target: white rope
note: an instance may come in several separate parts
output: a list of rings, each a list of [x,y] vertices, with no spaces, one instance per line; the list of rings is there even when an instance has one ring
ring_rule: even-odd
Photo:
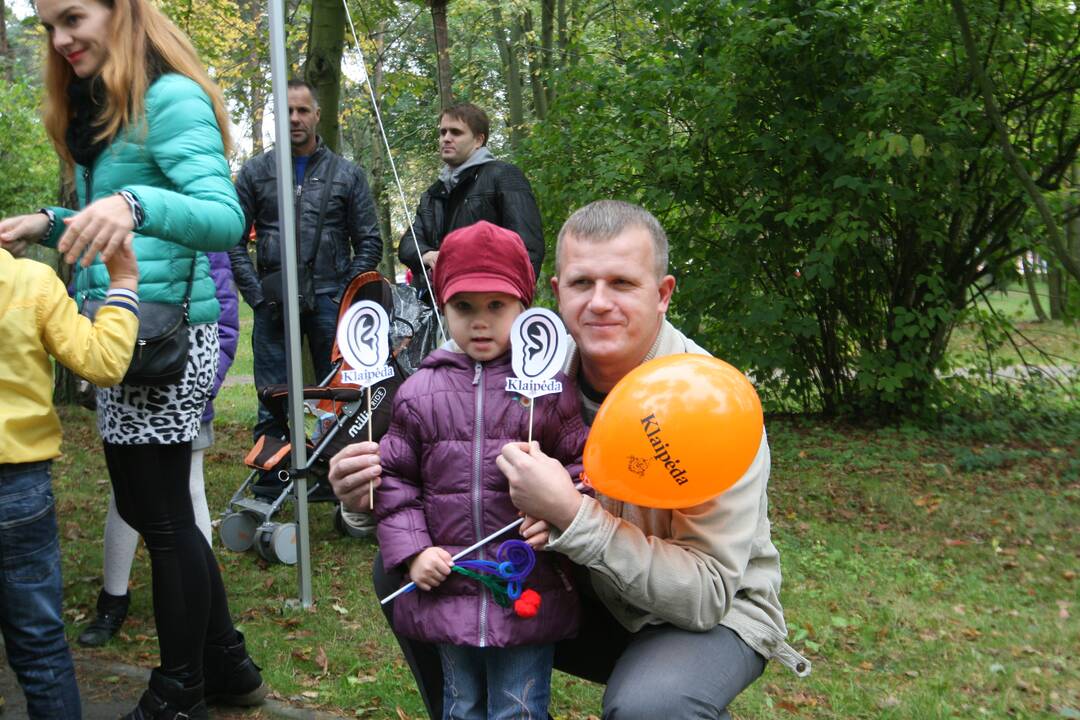
[[[409,233],[415,247],[425,285],[430,297],[438,323],[442,343],[446,343],[447,335],[437,299],[426,266],[423,262],[422,255],[411,217],[410,210],[404,194],[403,188],[390,147],[372,83],[370,82],[363,53],[359,46],[358,38],[348,5],[347,0],[342,0],[343,6],[351,33],[355,58],[350,58],[347,53],[343,58],[343,71],[350,76],[356,73],[351,79],[367,87],[375,117],[392,171],[401,206],[409,225]],[[358,60],[359,66],[353,66],[349,60]]]

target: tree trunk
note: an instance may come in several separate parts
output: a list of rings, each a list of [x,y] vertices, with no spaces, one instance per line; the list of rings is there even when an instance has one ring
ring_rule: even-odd
[[[390,175],[384,146],[381,137],[374,137],[372,144],[372,160],[371,164],[372,192],[378,220],[380,234],[383,240],[383,255],[379,270],[391,283],[396,282],[396,262],[397,248],[392,235],[391,210],[392,206],[392,197]],[[376,98],[381,97],[380,90],[384,72],[383,61],[384,37],[386,24],[384,20],[378,26],[375,43],[375,61],[370,78],[372,93]]]
[[[241,18],[245,23],[250,35],[245,41],[248,55],[245,62],[246,85],[248,89],[247,98],[247,114],[252,140],[252,157],[263,153],[263,120],[267,94],[266,75],[263,71],[260,49],[258,38],[264,34],[260,5],[254,0],[240,0],[238,7]]]
[[[1080,216],[1076,216],[1067,224],[1068,250],[1072,257],[1080,263]],[[1075,296],[1070,304],[1070,294],[1080,292],[1080,283],[1070,281],[1068,277],[1063,277],[1062,288],[1062,306],[1066,310],[1077,305]],[[1080,165],[1074,164],[1071,169],[1071,180],[1070,185],[1075,194],[1080,187]]]
[[[266,91],[264,80],[261,76],[253,76],[249,84],[250,91],[249,123],[251,127],[252,141],[252,157],[262,154],[264,150],[263,136],[264,132],[264,114],[266,99]]]
[[[545,94],[545,111],[554,99],[552,77],[555,69],[554,38],[554,24],[556,9],[556,0],[541,0],[541,54],[543,74],[543,82]]]
[[[337,152],[340,145],[339,100],[340,96],[341,62],[344,40],[344,32],[346,21],[344,7],[338,0],[313,0],[307,59],[304,70],[304,78],[315,88],[318,95],[321,114],[318,131],[324,142],[332,150]]]
[[[499,0],[492,0],[492,8],[494,20],[494,33],[500,56],[508,103],[509,115],[510,144],[513,149],[518,148],[524,124],[524,115],[520,67],[517,52],[517,45],[521,34],[519,21],[515,17],[509,29],[505,25]]]
[[[1080,262],[1072,257],[1063,243],[1061,235],[1048,205],[1014,150],[994,96],[993,86],[988,75],[980,64],[963,0],[950,0],[960,30],[972,74],[983,95],[985,111],[998,136],[1000,147],[1014,173],[1035,205],[1046,229],[1046,237],[1052,250],[1066,271],[1080,283]]]
[[[436,55],[437,85],[441,109],[445,109],[453,103],[451,67],[449,50],[450,46],[447,17],[447,10],[448,0],[431,0],[431,13],[433,24]]]
[[[1025,283],[1033,309],[1036,315],[1038,322],[1046,322],[1048,318],[1041,304],[1038,294],[1035,277],[1035,262],[1029,262],[1025,254],[1022,258],[1023,271]]]
[[[525,35],[528,40],[526,44],[526,55],[529,71],[529,77],[532,94],[534,114],[537,120],[542,120],[547,115],[547,97],[544,83],[546,75],[543,68],[543,52],[537,50],[531,38],[535,37],[531,10],[524,13],[524,25]]]
[[[6,1],[0,0],[0,67],[3,71],[3,76],[9,84],[13,81],[13,61],[11,49],[8,43],[6,24]]]
[[[1061,320],[1068,319],[1069,311],[1069,304],[1068,299],[1070,282],[1068,277],[1058,267],[1052,267],[1049,273],[1050,314],[1052,319]],[[1080,260],[1080,215],[1067,221],[1065,225],[1065,243],[1068,251],[1074,259]],[[1069,197],[1076,197],[1079,188],[1080,177],[1079,166],[1075,164],[1070,168],[1068,179]],[[1067,206],[1066,210],[1074,210],[1074,206]]]
[[[569,41],[566,0],[557,0],[556,16],[557,28],[557,40],[558,52],[560,66],[565,64],[567,60],[567,52]]]
[[[55,405],[69,405],[76,403],[76,390],[77,376],[60,363],[55,363],[54,378],[54,393],[53,400]],[[63,163],[60,163],[58,194],[58,206],[73,209],[79,206],[74,184],[67,179],[63,170]],[[72,268],[62,258],[58,253],[50,252],[49,260],[53,265],[58,275],[66,286],[70,284],[72,277]]]

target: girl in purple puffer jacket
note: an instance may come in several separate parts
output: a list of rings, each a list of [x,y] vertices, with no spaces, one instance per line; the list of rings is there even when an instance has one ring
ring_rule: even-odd
[[[393,602],[394,629],[402,634],[438,644],[444,672],[444,718],[547,717],[554,642],[576,634],[580,611],[566,560],[554,553],[540,552],[525,585],[541,595],[537,616],[527,618],[497,604],[481,583],[451,571],[451,556],[518,518],[506,481],[494,462],[504,444],[527,439],[529,431],[529,399],[505,391],[506,379],[512,375],[509,337],[513,321],[532,301],[536,279],[522,241],[516,234],[483,221],[446,235],[434,271],[435,290],[444,312],[453,342],[432,353],[396,393],[391,425],[380,444],[382,480],[374,495],[379,544],[386,569],[404,566],[420,590],[402,595]],[[586,432],[574,383],[562,374],[563,393],[535,398],[532,436],[546,453],[562,461],[572,475],[579,473]],[[468,559],[493,559],[501,537],[476,552]]]

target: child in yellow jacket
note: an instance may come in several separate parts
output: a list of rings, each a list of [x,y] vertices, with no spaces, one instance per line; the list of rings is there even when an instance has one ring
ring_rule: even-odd
[[[53,371],[50,356],[98,385],[113,385],[122,379],[130,361],[138,329],[138,268],[129,238],[107,263],[111,281],[107,299],[93,322],[79,314],[63,283],[47,265],[28,259],[17,259],[0,245],[0,569],[0,624],[9,661],[36,717],[79,717],[80,703],[71,656],[65,637],[61,613],[62,585],[58,537],[51,482],[51,461],[60,454],[61,426],[52,403]]]

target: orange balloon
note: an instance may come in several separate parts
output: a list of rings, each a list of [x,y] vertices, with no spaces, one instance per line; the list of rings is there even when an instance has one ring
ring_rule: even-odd
[[[717,497],[742,477],[757,455],[763,432],[763,416],[760,401],[752,384],[738,369],[716,358],[695,354],[678,354],[658,358],[636,368],[619,381],[605,399],[591,426],[584,453],[585,481],[605,496],[646,507],[663,508],[686,508]]]

